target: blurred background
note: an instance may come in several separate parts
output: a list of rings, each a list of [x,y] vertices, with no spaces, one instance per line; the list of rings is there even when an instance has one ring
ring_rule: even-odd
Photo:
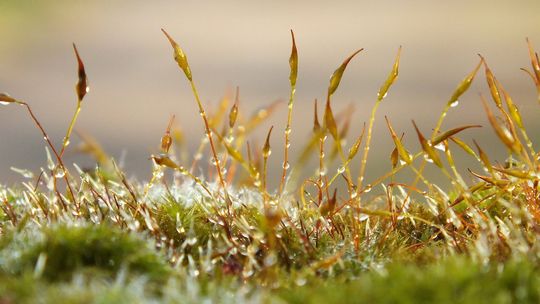
[[[276,100],[287,100],[289,89],[290,28],[295,31],[300,59],[296,101],[293,114],[292,151],[294,160],[311,131],[313,99],[324,100],[329,77],[336,67],[354,50],[363,47],[364,51],[352,61],[333,100],[334,112],[339,112],[351,104],[356,108],[349,136],[359,136],[363,122],[367,121],[379,87],[389,72],[399,46],[403,46],[400,76],[378,111],[367,175],[375,178],[390,168],[388,159],[393,147],[384,122],[384,115],[388,116],[396,130],[406,133],[405,142],[413,151],[417,141],[411,122],[413,118],[424,133],[429,133],[455,86],[479,63],[478,52],[486,57],[499,80],[505,85],[524,115],[534,141],[538,136],[539,107],[532,81],[518,68],[530,66],[525,40],[527,36],[540,49],[540,2],[536,0],[508,1],[481,0],[437,1],[216,1],[52,1],[0,0],[0,91],[28,101],[56,144],[60,145],[76,104],[74,85],[77,79],[76,64],[71,45],[75,41],[85,62],[91,89],[85,100],[76,128],[96,138],[109,154],[122,161],[128,174],[147,181],[151,172],[150,154],[158,151],[159,142],[171,114],[176,114],[178,124],[185,134],[189,151],[194,151],[202,135],[203,128],[187,82],[173,60],[171,48],[160,31],[163,26],[181,44],[188,56],[202,99],[210,112],[222,97],[240,87],[240,108],[247,114]],[[46,165],[45,146],[41,136],[22,107],[2,106],[0,110],[0,184],[10,184],[23,180],[22,176],[12,171],[10,166],[37,171]],[[504,161],[504,149],[494,145],[495,136],[485,118],[478,92],[488,93],[482,72],[459,105],[449,113],[443,129],[474,123],[483,124],[484,128],[467,131],[464,137],[469,143],[473,137],[497,160]],[[283,134],[286,118],[286,106],[282,105],[251,139],[262,146],[267,129],[274,124],[272,163],[273,177],[281,166]],[[73,152],[80,140],[74,137],[66,155],[66,162],[92,167],[93,159]],[[470,160],[462,155],[463,168]]]

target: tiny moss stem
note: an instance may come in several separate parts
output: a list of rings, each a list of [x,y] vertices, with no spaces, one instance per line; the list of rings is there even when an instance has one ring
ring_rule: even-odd
[[[370,117],[367,136],[365,145],[364,149],[363,158],[362,156],[360,171],[358,179],[358,187],[357,189],[358,193],[363,190],[362,189],[368,156],[369,153],[373,127],[375,119],[376,112],[381,101],[382,100],[377,100],[374,106],[373,105],[372,111]],[[360,205],[360,201],[359,199],[359,203]]]
[[[221,167],[213,139],[212,134],[206,114],[199,97],[198,91],[196,88],[194,81],[190,79],[189,82],[200,112],[200,114],[204,123],[206,136],[207,136],[209,141],[212,153],[219,180],[224,192],[226,201],[229,208],[232,203],[228,194],[225,181],[222,172]]]
[[[70,137],[74,127],[76,121],[81,110],[81,100],[78,100],[76,110],[73,116],[63,141],[62,147],[60,153],[60,157],[62,157],[64,153],[67,146],[69,145],[70,141]]]
[[[37,118],[34,114],[30,106],[26,102],[20,101],[19,103],[26,107],[32,119],[41,132],[44,139],[53,152],[59,164],[62,171],[64,172],[63,177],[69,192],[76,206],[77,212],[81,209],[77,201],[74,190],[73,190],[68,178],[68,171],[65,166],[63,162],[61,157],[52,143],[48,135],[41,124]],[[53,178],[56,180],[56,177]]]
[[[283,165],[283,170],[280,184],[279,189],[279,194],[282,194],[284,189],[287,171],[289,167],[288,159],[288,155],[290,144],[290,134],[292,130],[291,128],[292,120],[292,111],[294,102],[295,92],[296,90],[295,85],[291,85],[290,96],[288,106],[287,126],[284,132],[285,136],[284,159]]]

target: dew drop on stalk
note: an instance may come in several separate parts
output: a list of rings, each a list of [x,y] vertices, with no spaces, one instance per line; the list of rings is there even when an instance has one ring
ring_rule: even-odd
[[[289,162],[284,162],[283,165],[283,169],[287,170],[288,168],[289,170],[290,166]]]
[[[450,104],[450,107],[457,107],[459,104],[459,100],[457,100],[453,102]]]
[[[290,148],[291,144],[289,141],[286,145],[286,148]]]
[[[197,242],[197,238],[195,237],[189,237],[191,238],[187,238],[186,241],[188,245],[192,246],[196,244]]]
[[[424,155],[424,158],[427,162],[432,163],[433,163],[433,161],[428,155]]]
[[[443,144],[442,142],[434,146],[435,148],[439,150],[444,152],[445,151],[445,147],[444,142]]]
[[[357,193],[355,189],[354,188],[350,195],[351,200],[352,199],[356,198],[358,194]]]
[[[180,224],[178,225],[177,223],[176,227],[176,231],[180,234],[184,234],[185,232],[185,228]]]
[[[344,166],[340,166],[337,170],[338,175],[339,174],[341,174],[345,171],[345,167]]]
[[[373,185],[370,184],[366,185],[366,186],[363,192],[366,193],[370,192],[372,190],[372,186]]]
[[[53,171],[54,176],[57,178],[63,178],[65,175],[65,171],[59,166],[57,166]]]
[[[285,130],[285,134],[289,135],[290,134],[292,130],[291,127],[287,127]]]
[[[0,105],[8,105],[11,103],[9,102],[0,101]]]

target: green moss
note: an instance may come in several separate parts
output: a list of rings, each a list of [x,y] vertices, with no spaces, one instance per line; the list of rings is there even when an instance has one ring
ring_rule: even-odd
[[[169,239],[173,239],[176,245],[180,245],[189,237],[196,237],[198,244],[206,244],[210,238],[211,233],[215,230],[212,223],[208,219],[208,215],[198,203],[188,207],[181,202],[177,202],[173,200],[169,200],[158,207],[156,214],[156,220],[161,232]]]
[[[373,271],[365,273],[355,280],[350,281],[345,278],[335,280],[323,281],[319,280],[305,286],[281,290],[277,293],[286,301],[292,303],[538,303],[540,299],[540,272],[526,261],[510,262],[505,265],[482,266],[467,259],[457,258],[423,267],[412,264],[401,265],[396,263],[381,273]]]
[[[140,238],[115,228],[104,225],[87,225],[80,227],[60,225],[50,228],[43,229],[43,239],[22,250],[21,257],[18,262],[18,267],[15,272],[21,273],[34,271],[39,258],[45,262],[42,272],[43,277],[50,280],[61,280],[70,279],[75,271],[81,271],[105,273],[112,276],[125,267],[128,271],[146,275],[152,279],[164,280],[168,271],[164,262],[155,251],[150,248],[147,242]]]

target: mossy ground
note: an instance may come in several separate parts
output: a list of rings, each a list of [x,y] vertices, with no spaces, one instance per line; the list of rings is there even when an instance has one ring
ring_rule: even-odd
[[[61,147],[57,149],[27,102],[0,93],[1,105],[18,104],[27,110],[50,149],[47,166],[38,176],[19,170],[29,181],[10,187],[0,186],[0,303],[262,303],[538,303],[540,299],[540,155],[529,137],[516,104],[494,76],[484,58],[458,86],[445,105],[432,134],[424,136],[414,123],[419,142],[418,152],[412,154],[386,117],[386,124],[396,148],[389,154],[392,171],[368,183],[364,180],[376,110],[398,77],[400,50],[387,80],[382,84],[368,124],[344,152],[350,116],[333,115],[331,100],[349,63],[361,50],[355,52],[336,69],[330,80],[322,125],[315,104],[313,132],[296,163],[289,162],[290,129],[299,59],[294,39],[290,58],[291,84],[288,121],[284,131],[283,173],[277,189],[267,187],[267,170],[271,158],[270,129],[262,147],[254,149],[246,138],[272,111],[274,104],[250,117],[240,115],[237,100],[226,114],[229,100],[224,100],[217,111],[208,116],[201,103],[186,55],[170,35],[163,30],[174,50],[175,59],[190,84],[207,132],[189,168],[177,151],[183,149],[183,138],[174,130],[172,118],[161,140],[160,153],[151,156],[154,167],[151,181],[141,183],[127,177],[95,142],[83,137],[83,150],[96,158],[97,169],[87,171],[65,167],[63,155],[89,85],[82,60],[74,45],[79,71],[77,109]],[[474,149],[458,136],[476,125],[456,127],[442,132],[443,120],[472,83],[482,66],[497,115],[484,100],[486,114],[503,150],[508,151],[508,162],[490,160],[488,154],[474,141]],[[470,171],[470,178],[464,179],[451,152],[459,148],[477,161],[482,173]],[[448,190],[430,182],[423,174],[425,166],[436,166],[449,181]],[[532,71],[528,72],[540,93],[540,64],[530,44]],[[414,180],[398,180],[401,170],[411,170]],[[318,169],[305,167],[311,155],[318,157]],[[211,159],[207,174],[195,174],[203,169],[201,158]],[[351,170],[351,163],[360,158],[360,172]],[[239,152],[245,144],[247,155]],[[303,180],[298,177],[316,172]]]

